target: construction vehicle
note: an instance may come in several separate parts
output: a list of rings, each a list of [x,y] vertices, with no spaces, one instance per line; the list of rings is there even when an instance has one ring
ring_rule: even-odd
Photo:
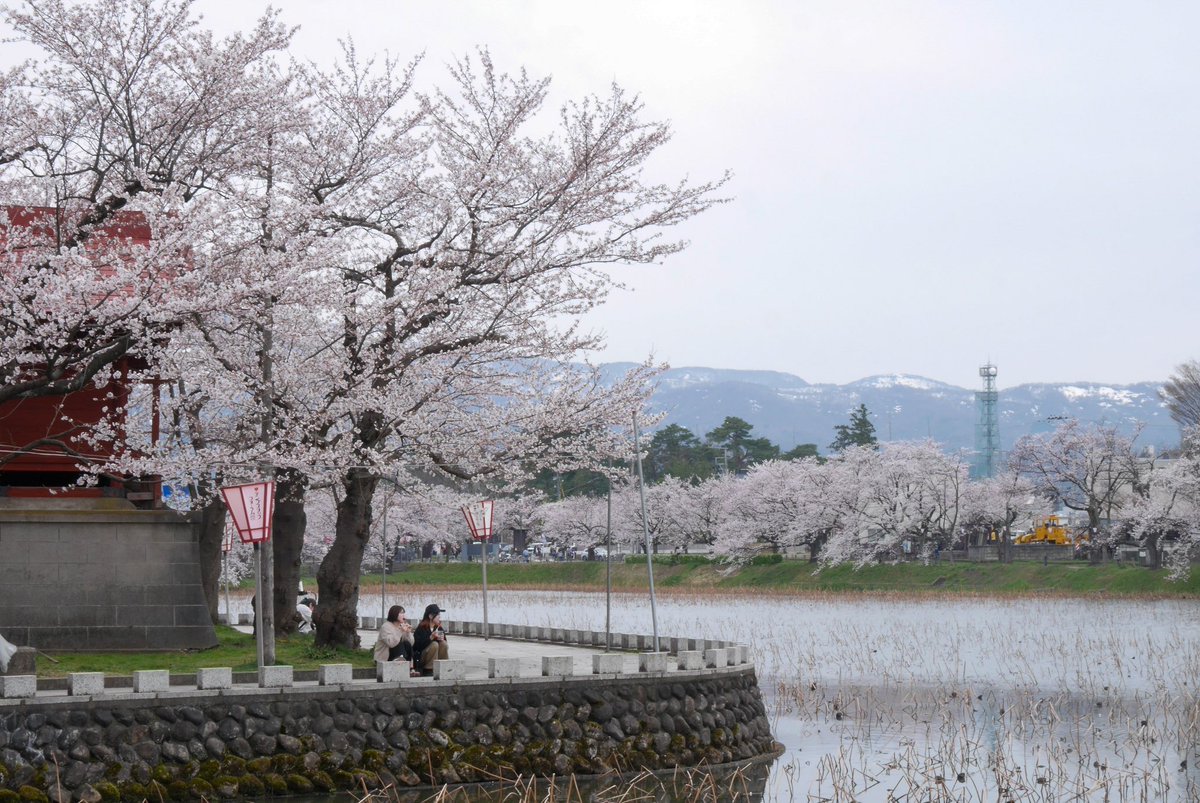
[[[1055,514],[1039,518],[1035,527],[1031,531],[1015,537],[1014,543],[1019,545],[1041,543],[1057,545],[1070,545],[1074,542],[1068,534],[1067,528]]]

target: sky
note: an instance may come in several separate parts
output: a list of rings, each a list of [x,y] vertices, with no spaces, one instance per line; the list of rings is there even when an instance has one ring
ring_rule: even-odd
[[[932,2],[819,0],[608,0],[601,2],[466,0],[420,3],[400,0],[278,0],[286,22],[300,26],[294,52],[321,63],[336,57],[339,38],[352,38],[360,54],[386,51],[403,59],[425,53],[418,83],[434,84],[454,57],[486,45],[500,68],[554,76],[550,107],[591,92],[605,94],[613,81],[641,95],[649,118],[670,120],[676,135],[653,165],[654,177],[708,180],[732,170],[729,202],[680,229],[691,246],[662,265],[616,268],[613,275],[629,289],[616,292],[586,323],[608,335],[602,361],[640,361],[651,355],[672,365],[781,370],[813,382],[844,383],[875,374],[906,373],[975,388],[981,363],[996,363],[1000,388],[1028,382],[1092,381],[1116,384],[1165,379],[1177,364],[1200,356],[1195,308],[1200,296],[1200,95],[1200,4],[1155,2]],[[197,0],[196,7],[219,32],[248,28],[267,4],[258,0]]]

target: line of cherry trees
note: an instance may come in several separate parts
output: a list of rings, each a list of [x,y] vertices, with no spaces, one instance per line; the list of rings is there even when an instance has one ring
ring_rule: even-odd
[[[1097,561],[1118,541],[1144,545],[1154,567],[1164,558],[1176,578],[1188,572],[1190,554],[1200,537],[1200,439],[1188,437],[1181,452],[1166,459],[1137,448],[1137,436],[1123,436],[1116,427],[1066,420],[1053,432],[1019,440],[1003,473],[991,479],[971,480],[966,455],[946,453],[932,440],[846,446],[830,458],[769,459],[749,465],[744,472],[689,479],[667,476],[646,487],[646,527],[655,551],[686,551],[704,544],[714,555],[736,562],[767,552],[801,549],[820,565],[869,563],[898,560],[905,554],[928,560],[937,550],[986,543],[995,532],[1004,560],[1012,530],[1028,527],[1034,518],[1064,508],[1079,513],[1078,535],[1088,537],[1088,553]],[[533,538],[582,551],[606,543],[609,519],[608,494],[595,487],[592,492],[555,499],[536,491],[497,501],[497,527],[527,529]],[[396,495],[390,508],[391,534],[374,533],[380,558],[403,537],[455,545],[463,541],[467,532],[456,507],[471,498],[443,488],[428,488],[419,495]],[[612,541],[625,551],[639,551],[643,543],[643,521],[637,488],[628,471],[612,473]],[[1163,553],[1164,538],[1174,547]]]

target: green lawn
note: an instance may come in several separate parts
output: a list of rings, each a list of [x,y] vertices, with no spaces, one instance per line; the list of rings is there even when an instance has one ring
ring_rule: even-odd
[[[845,565],[816,571],[814,565],[798,560],[736,568],[706,561],[675,561],[665,555],[654,563],[656,587],[684,591],[756,589],[765,592],[886,592],[994,594],[1038,594],[1042,593],[1188,597],[1200,596],[1200,570],[1181,582],[1169,582],[1165,572],[1112,563],[1094,566],[1080,561],[1044,565],[1034,560],[1009,564],[958,563],[879,565],[856,569]],[[489,587],[519,589],[552,588],[587,590],[602,590],[605,582],[605,563],[599,561],[488,565]],[[388,586],[435,588],[478,587],[481,581],[479,563],[410,564],[405,570],[387,575]],[[613,564],[613,586],[622,590],[644,589],[647,585],[645,562]],[[379,574],[363,576],[362,586],[377,586],[381,579]],[[306,578],[306,584],[315,588],[315,581]]]
[[[102,672],[118,675],[128,675],[135,670],[152,669],[169,669],[173,672],[185,673],[208,667],[230,667],[235,671],[253,671],[257,668],[256,645],[254,637],[231,628],[219,626],[216,630],[220,645],[210,649],[197,651],[132,653],[128,652],[96,653],[60,653],[51,651],[38,656],[38,675],[42,677],[60,677],[72,672]],[[311,634],[276,640],[276,663],[300,669],[311,669],[325,663],[350,663],[357,667],[374,666],[370,651],[364,650],[315,650]],[[51,662],[46,655],[59,663]]]

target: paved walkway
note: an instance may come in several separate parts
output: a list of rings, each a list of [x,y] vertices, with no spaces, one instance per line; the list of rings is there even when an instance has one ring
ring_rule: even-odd
[[[565,644],[495,638],[485,639],[477,636],[449,635],[447,641],[451,659],[464,661],[467,679],[488,678],[488,658],[519,658],[521,677],[541,676],[541,659],[545,656],[572,656],[575,674],[593,674],[592,655],[605,653],[602,648],[590,648]],[[613,651],[624,656],[623,672],[638,673],[638,658],[637,653]],[[365,651],[372,649],[377,639],[377,631],[360,629],[358,633]],[[237,626],[238,630],[248,633],[252,632],[251,627]]]

